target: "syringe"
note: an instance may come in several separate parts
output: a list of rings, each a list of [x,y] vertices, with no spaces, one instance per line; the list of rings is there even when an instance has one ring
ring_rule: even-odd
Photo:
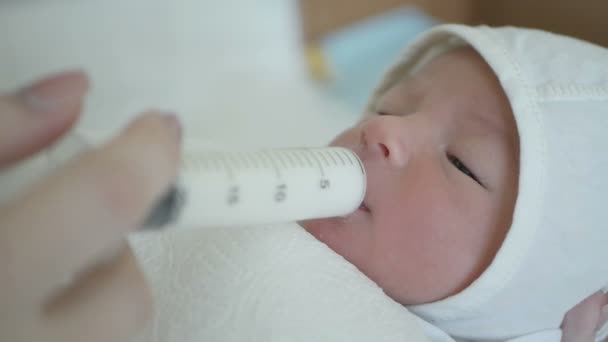
[[[363,200],[366,188],[366,174],[362,163],[356,154],[348,149],[337,147],[272,149],[253,151],[226,151],[206,147],[201,143],[190,142],[183,153],[181,171],[176,183],[151,212],[144,225],[148,228],[156,228],[169,225],[201,227],[247,225],[288,222],[345,215],[355,211]],[[66,138],[48,152],[50,162],[57,164],[87,147],[89,140],[83,133]]]

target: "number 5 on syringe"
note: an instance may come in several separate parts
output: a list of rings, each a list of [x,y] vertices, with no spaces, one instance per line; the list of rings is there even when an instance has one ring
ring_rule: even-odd
[[[278,185],[276,190],[275,197],[275,201],[278,203],[284,202],[286,198],[286,194],[287,186],[286,184],[280,184],[282,185]]]

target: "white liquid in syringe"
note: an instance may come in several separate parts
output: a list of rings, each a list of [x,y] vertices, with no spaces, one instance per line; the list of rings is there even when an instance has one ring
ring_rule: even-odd
[[[159,202],[145,221],[144,226],[150,228],[172,225],[194,227],[246,225],[287,222],[347,215],[358,209],[363,200],[366,189],[366,175],[363,165],[356,154],[348,149],[337,147],[272,149],[256,151],[228,151],[211,149],[197,142],[186,141],[180,173],[174,186]],[[56,165],[62,163],[79,152],[88,149],[92,142],[100,140],[93,135],[81,133],[69,136],[48,151],[50,163]]]
[[[147,222],[148,226],[163,225],[170,223],[179,225],[218,226],[243,225],[284,222],[346,215],[356,210],[360,205],[365,194],[366,178],[362,163],[352,151],[337,147],[326,148],[276,149],[248,152],[230,152],[201,149],[185,151],[179,181],[153,212]]]

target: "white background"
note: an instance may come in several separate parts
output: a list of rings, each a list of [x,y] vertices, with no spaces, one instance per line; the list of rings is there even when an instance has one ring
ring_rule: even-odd
[[[84,68],[91,77],[93,86],[79,127],[110,132],[120,127],[138,111],[153,107],[177,111],[183,120],[187,136],[233,145],[250,147],[312,145],[324,144],[338,132],[356,120],[359,114],[347,109],[309,80],[305,70],[299,38],[296,0],[55,0],[31,1],[0,2],[0,90],[9,90],[46,73],[74,67]]]

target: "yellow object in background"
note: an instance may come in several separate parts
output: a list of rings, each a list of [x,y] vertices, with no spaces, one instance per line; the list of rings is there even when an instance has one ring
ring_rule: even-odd
[[[328,81],[331,77],[331,75],[327,61],[322,48],[320,44],[316,43],[311,43],[306,46],[306,61],[312,78],[318,81]]]

